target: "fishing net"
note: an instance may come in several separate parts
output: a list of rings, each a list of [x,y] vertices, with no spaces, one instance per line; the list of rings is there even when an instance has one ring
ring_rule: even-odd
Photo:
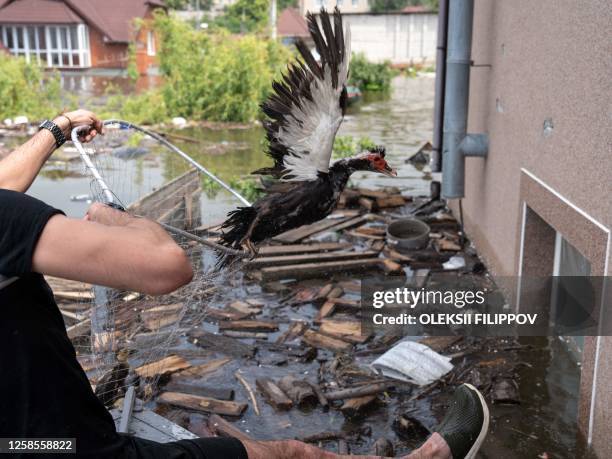
[[[73,140],[83,160],[86,175],[91,178],[90,199],[122,209],[135,216],[149,218],[165,226],[178,244],[187,252],[193,265],[194,277],[191,283],[168,295],[153,297],[133,292],[73,283],[65,285],[60,307],[68,324],[67,330],[83,366],[99,398],[110,408],[125,394],[127,387],[134,386],[138,397],[147,400],[154,396],[159,378],[165,373],[181,368],[186,362],[172,352],[185,344],[185,332],[202,324],[208,305],[219,301],[230,284],[240,280],[240,259],[219,270],[216,265],[218,250],[215,245],[220,223],[229,210],[247,201],[160,135],[122,121],[106,121],[104,134],[88,144],[78,142],[78,129],[73,132]],[[221,192],[211,197],[211,189]]]

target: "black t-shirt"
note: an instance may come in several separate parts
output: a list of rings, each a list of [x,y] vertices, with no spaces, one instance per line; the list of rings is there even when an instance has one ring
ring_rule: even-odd
[[[29,196],[0,189],[0,438],[76,438],[77,456],[107,458],[124,457],[128,439],[117,434],[112,417],[94,394],[87,378],[76,358],[75,351],[66,333],[62,316],[56,304],[51,290],[41,274],[32,273],[32,256],[41,233],[50,218],[61,212]]]
[[[50,288],[41,274],[32,273],[32,257],[41,233],[51,217],[62,213],[40,201],[23,194],[0,189],[0,438],[76,438],[77,457],[92,458],[145,459],[182,459],[193,458],[216,459],[247,459],[247,453],[241,442],[232,438],[207,438],[162,444],[117,434],[112,416],[93,393],[86,375],[77,361],[75,351],[67,335],[64,322]],[[23,459],[35,457],[28,453]],[[43,455],[48,459],[54,455]]]

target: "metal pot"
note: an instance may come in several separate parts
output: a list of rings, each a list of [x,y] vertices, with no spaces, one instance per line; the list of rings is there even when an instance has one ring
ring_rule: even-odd
[[[427,245],[429,239],[430,227],[425,223],[420,220],[412,218],[407,218],[392,222],[387,228],[387,242],[389,246],[401,253],[407,253],[412,250],[419,249]]]

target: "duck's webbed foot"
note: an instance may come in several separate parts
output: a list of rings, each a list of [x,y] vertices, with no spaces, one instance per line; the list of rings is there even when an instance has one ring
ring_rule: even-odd
[[[259,221],[260,217],[258,214],[253,220],[249,226],[248,230],[242,240],[240,241],[240,245],[246,248],[250,255],[249,261],[255,258],[258,252],[257,248],[253,244],[251,240],[252,234],[255,227]]]
[[[257,256],[258,250],[253,244],[251,240],[248,238],[246,238],[241,241],[241,245],[245,250],[249,252],[249,261],[254,259]]]

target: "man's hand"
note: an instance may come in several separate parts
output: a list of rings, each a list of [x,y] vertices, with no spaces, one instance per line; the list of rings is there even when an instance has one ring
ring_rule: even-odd
[[[63,132],[67,139],[71,139],[71,133],[74,128],[81,126],[87,126],[90,128],[78,137],[81,142],[89,142],[99,134],[102,134],[103,128],[103,123],[94,113],[83,109],[80,109],[75,111],[65,113],[56,117],[53,121]]]
[[[100,203],[93,203],[89,208],[84,219],[87,221],[91,221],[97,223],[108,226],[124,226],[130,223],[134,219],[129,214]]]
[[[49,131],[42,129],[27,142],[1,161],[0,166],[0,188],[12,190],[19,192],[26,192],[43,166],[56,147],[56,142],[54,137]],[[80,138],[81,142],[89,142],[97,135],[102,133],[103,123],[92,111],[78,110],[55,117],[54,121],[63,132],[67,139],[70,139],[72,130],[79,126],[87,126]]]

